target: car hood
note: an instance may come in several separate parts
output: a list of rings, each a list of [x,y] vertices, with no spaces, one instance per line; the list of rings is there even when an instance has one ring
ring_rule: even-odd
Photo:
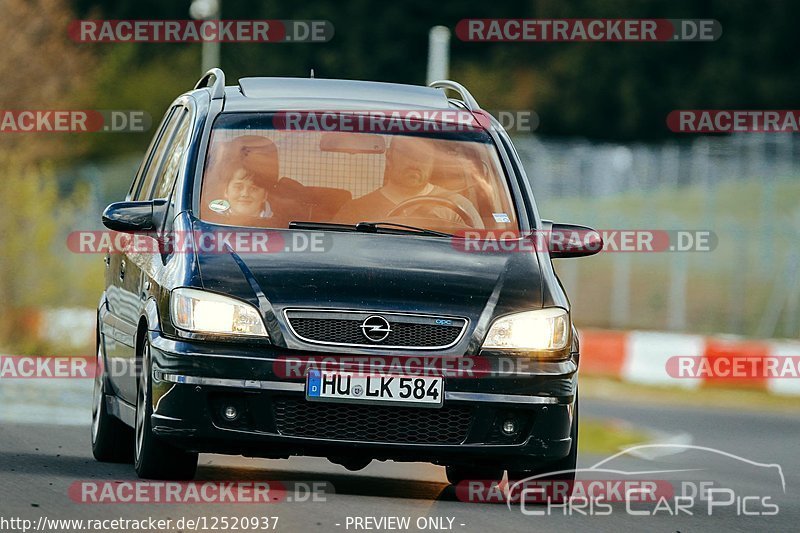
[[[470,321],[464,344],[454,348],[467,349],[473,334],[484,334],[493,317],[517,311],[540,308],[542,304],[542,281],[536,253],[464,252],[449,238],[330,231],[320,232],[277,230],[270,233],[286,244],[313,234],[322,235],[320,251],[277,251],[273,253],[197,253],[203,287],[244,299],[260,307],[267,318],[268,329],[274,342],[290,348],[308,348],[293,341],[284,322],[283,310],[289,308],[343,309],[382,312],[401,312],[466,318]]]

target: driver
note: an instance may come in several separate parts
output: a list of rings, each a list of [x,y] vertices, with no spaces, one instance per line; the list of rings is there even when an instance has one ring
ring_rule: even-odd
[[[430,143],[420,138],[401,136],[395,136],[387,150],[383,186],[372,192],[344,204],[334,219],[338,222],[353,224],[363,221],[383,221],[391,211],[404,202],[415,198],[426,197],[438,197],[452,201],[469,213],[473,221],[481,221],[479,214],[469,200],[457,193],[430,183],[435,161],[435,152]],[[415,210],[433,217],[469,225],[472,221],[464,220],[454,210],[432,204],[420,204]]]

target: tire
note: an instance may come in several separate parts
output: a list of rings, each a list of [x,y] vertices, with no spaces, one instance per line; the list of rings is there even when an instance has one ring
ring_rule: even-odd
[[[446,466],[446,474],[449,484],[456,485],[464,481],[473,480],[495,482],[501,482],[504,472],[502,468],[483,467],[483,468],[476,467]]]
[[[104,370],[105,366],[101,348],[98,338],[98,345],[93,392],[91,438],[92,454],[97,461],[115,463],[132,463],[134,450],[134,430],[108,412],[105,399],[106,394],[105,385],[106,381]]]
[[[191,480],[194,476],[197,468],[198,454],[179,449],[159,439],[152,431],[151,417],[152,413],[152,385],[151,381],[152,371],[151,356],[149,340],[145,334],[142,340],[142,362],[140,374],[138,378],[134,455],[135,470],[140,478],[164,480]]]
[[[574,415],[570,431],[570,435],[572,444],[568,455],[560,459],[546,463],[537,468],[530,470],[517,470],[511,469],[507,470],[509,488],[518,481],[534,476],[539,476],[541,480],[565,483],[566,491],[562,491],[555,494],[548,493],[553,503],[562,503],[570,497],[574,489],[575,471],[577,464],[579,406],[577,391],[576,394]],[[546,475],[554,471],[556,474]]]

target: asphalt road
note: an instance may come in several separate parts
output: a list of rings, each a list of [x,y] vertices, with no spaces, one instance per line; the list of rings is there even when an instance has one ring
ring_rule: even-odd
[[[321,459],[264,460],[203,454],[196,480],[279,482],[292,488],[280,502],[268,504],[108,504],[78,503],[70,497],[69,488],[80,481],[136,481],[132,466],[96,463],[89,449],[90,382],[29,380],[0,382],[0,530],[14,530],[2,519],[25,518],[37,523],[40,517],[56,519],[122,518],[140,520],[150,517],[174,520],[170,532],[179,518],[278,516],[277,531],[390,531],[396,523],[355,520],[367,518],[408,517],[410,531],[504,532],[509,531],[797,531],[800,518],[800,447],[800,414],[793,416],[641,405],[631,406],[618,402],[582,399],[582,416],[625,420],[653,431],[654,441],[669,447],[650,447],[605,463],[603,467],[626,472],[683,470],[678,472],[639,475],[638,479],[665,479],[688,490],[708,482],[733,491],[719,494],[709,516],[707,501],[696,499],[677,516],[672,506],[656,509],[653,505],[631,504],[631,508],[649,515],[628,515],[625,503],[615,503],[586,517],[587,509],[552,508],[543,516],[525,515],[519,505],[463,502],[445,482],[443,468],[419,463],[374,463],[355,474]],[[581,455],[580,467],[592,466],[605,457]],[[312,499],[304,489],[322,481],[327,485]],[[578,475],[586,479],[609,479],[609,473],[585,472]],[[743,512],[774,512],[771,516],[743,516]],[[547,507],[525,506],[524,510],[546,512]],[[220,523],[214,529],[207,520],[207,530],[222,531]],[[67,531],[71,528],[51,528],[46,531]],[[734,501],[729,505],[720,505],[729,497]],[[785,493],[782,488],[781,471],[785,481]]]

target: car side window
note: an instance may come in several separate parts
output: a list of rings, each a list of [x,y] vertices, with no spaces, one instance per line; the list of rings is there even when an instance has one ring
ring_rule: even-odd
[[[129,190],[127,198],[131,200],[135,197],[141,185],[141,183],[146,172],[159,139],[161,138],[170,125],[170,119],[175,112],[175,108],[170,108],[162,119],[161,126],[152,139]]]
[[[165,161],[162,167],[157,180],[152,198],[168,198],[171,192],[177,176],[180,163],[188,145],[189,139],[191,121],[189,115],[189,111],[183,108],[175,113],[178,117],[174,133],[165,157]]]
[[[143,174],[142,182],[135,194],[133,200],[144,200],[149,199],[156,179],[159,174],[160,169],[174,129],[178,118],[181,114],[173,112],[161,132],[161,135],[157,143],[152,152],[148,165]]]

